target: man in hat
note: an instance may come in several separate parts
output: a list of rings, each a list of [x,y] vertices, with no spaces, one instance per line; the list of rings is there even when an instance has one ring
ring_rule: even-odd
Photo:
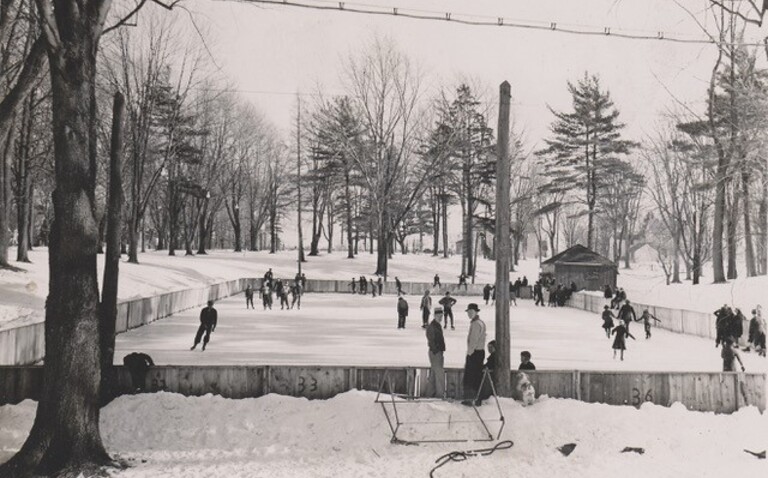
[[[430,374],[426,392],[427,396],[437,397],[443,400],[445,392],[444,363],[444,357],[445,345],[441,322],[443,318],[443,309],[440,307],[435,307],[433,318],[426,330],[426,335],[428,343],[428,352],[430,364]]]
[[[486,326],[479,316],[479,306],[475,303],[470,303],[466,310],[468,316],[470,320],[470,326],[467,341],[467,351],[464,372],[464,377],[463,382],[465,399],[461,404],[471,406],[476,397],[481,384],[483,363],[485,356]],[[478,397],[474,404],[479,406],[482,402]]]
[[[210,340],[210,334],[214,331],[217,324],[217,312],[213,305],[213,300],[208,300],[206,308],[203,308],[200,314],[200,325],[196,334],[193,345],[190,350],[194,350],[205,333],[202,350],[206,349],[207,344]]]

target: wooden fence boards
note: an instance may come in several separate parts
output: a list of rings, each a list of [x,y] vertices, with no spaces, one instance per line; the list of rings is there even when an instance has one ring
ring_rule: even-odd
[[[766,399],[765,392],[766,378],[764,374],[657,372],[650,373],[628,372],[539,371],[526,372],[536,391],[536,396],[547,395],[551,397],[576,399],[587,402],[640,407],[645,401],[668,407],[678,401],[691,410],[730,413],[746,405],[758,407],[761,412],[765,411]],[[149,392],[166,391],[191,396],[199,396],[211,393],[230,398],[259,397],[269,392],[312,399],[325,399],[352,389],[378,391],[386,372],[395,393],[413,395],[416,391],[415,380],[418,369],[420,378],[420,393],[425,394],[428,369],[402,368],[372,368],[293,366],[156,366],[151,369],[146,378],[145,387]],[[22,367],[0,367],[0,404],[17,403],[27,398],[38,399],[42,384],[42,366],[26,366]],[[446,390],[448,397],[463,398],[463,370],[454,368],[445,370]],[[116,367],[118,382],[118,394],[132,393],[130,378],[125,367]],[[519,379],[518,371],[512,371],[512,385],[516,386]]]

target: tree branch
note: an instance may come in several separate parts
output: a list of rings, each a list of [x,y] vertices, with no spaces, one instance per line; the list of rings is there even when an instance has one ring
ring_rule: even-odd
[[[721,2],[717,0],[710,0],[710,3],[733,15],[735,15],[743,20],[748,23],[754,24],[758,26],[762,25],[764,10],[758,7],[752,0],[747,0],[755,12],[759,15],[759,19],[752,19],[743,14],[739,10],[734,10],[726,6]]]
[[[35,87],[36,83],[36,79],[40,74],[44,63],[46,43],[44,36],[40,35],[35,41],[25,61],[14,86],[0,103],[0,130],[3,131],[9,126],[12,115],[19,103],[23,101],[31,89]]]

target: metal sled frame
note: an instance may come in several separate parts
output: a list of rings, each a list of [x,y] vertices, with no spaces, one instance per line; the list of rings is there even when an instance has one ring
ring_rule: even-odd
[[[394,393],[389,375],[389,371],[384,372],[375,401],[380,404],[392,433],[391,443],[409,445],[416,445],[420,443],[482,442],[499,440],[505,425],[505,418],[502,411],[493,381],[488,370],[485,369],[478,391],[472,402],[472,407],[479,421],[486,433],[486,437],[461,439],[450,438],[417,440],[403,440],[396,435],[402,425],[429,424],[474,423],[475,420],[422,421],[418,422],[413,421],[407,422],[401,421],[397,408],[398,404],[403,405],[446,401],[438,398],[422,398],[407,394]],[[491,420],[483,419],[475,403],[479,398],[487,379],[492,391],[491,397],[495,402],[500,418]],[[498,432],[495,437],[487,425],[487,422],[501,422]],[[388,404],[392,406],[392,414],[385,408]]]

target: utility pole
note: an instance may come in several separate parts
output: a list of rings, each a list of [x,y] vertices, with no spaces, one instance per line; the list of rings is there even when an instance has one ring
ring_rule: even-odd
[[[305,260],[303,246],[303,241],[301,217],[301,144],[300,140],[301,134],[301,102],[299,94],[297,92],[297,193],[298,215],[298,273],[301,274],[302,270],[302,264]]]
[[[510,121],[510,84],[505,80],[500,86],[500,97],[497,135],[496,206],[496,312],[496,330],[497,360],[494,379],[499,395],[504,396],[511,396],[510,357],[511,346],[510,329],[510,315],[509,276],[511,247],[510,234],[510,173],[508,148]]]

